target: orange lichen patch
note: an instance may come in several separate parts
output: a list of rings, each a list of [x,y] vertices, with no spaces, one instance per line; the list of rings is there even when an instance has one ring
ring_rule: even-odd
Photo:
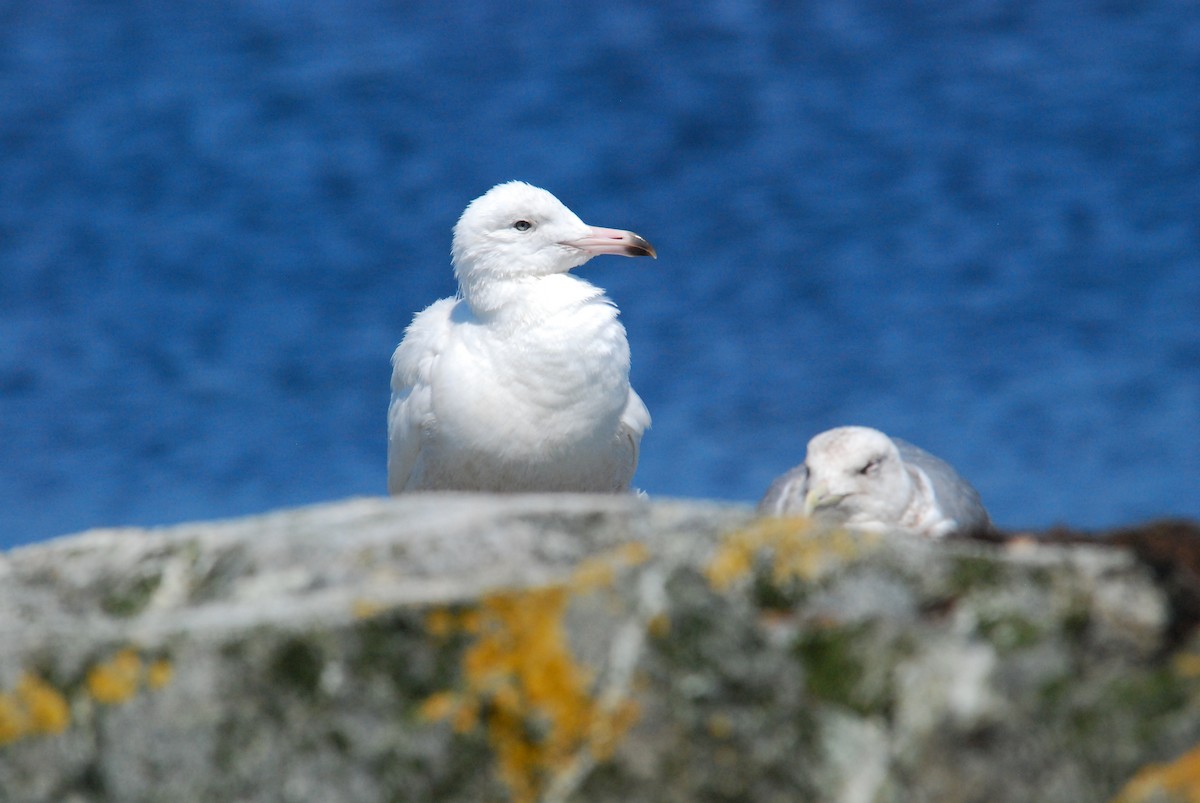
[[[451,692],[438,692],[431,695],[424,700],[418,710],[418,716],[427,721],[436,721],[448,718],[458,706],[457,696]]]
[[[1149,765],[1138,772],[1112,802],[1114,803],[1188,803],[1200,803],[1200,744],[1170,763]]]
[[[70,705],[65,694],[34,673],[24,672],[12,690],[0,693],[0,746],[27,736],[55,734],[65,731],[71,721]],[[160,689],[171,680],[172,666],[166,659],[155,660],[146,666],[137,652],[130,647],[119,651],[108,660],[91,668],[85,679],[85,691],[96,701],[106,704],[118,704],[131,699],[143,685],[151,689]]]
[[[649,549],[643,542],[637,541],[630,541],[616,548],[614,552],[614,557],[620,562],[627,566],[632,567],[639,566],[649,560],[651,554]]]
[[[387,606],[374,600],[364,599],[356,599],[352,602],[351,609],[352,616],[356,619],[369,619],[378,615],[387,609]]]
[[[573,593],[585,593],[596,590],[611,587],[615,581],[618,569],[637,566],[647,561],[650,555],[648,547],[640,542],[628,542],[610,551],[582,561],[572,573],[570,584]]]
[[[727,739],[734,731],[733,723],[728,716],[721,714],[714,714],[708,718],[707,723],[708,732],[714,737],[720,739]]]
[[[479,610],[474,609],[470,609],[461,613],[459,617],[458,624],[459,629],[464,633],[471,635],[476,635],[481,632],[483,618]]]
[[[669,635],[671,628],[671,622],[669,616],[664,612],[652,616],[647,623],[647,629],[650,635],[656,638],[664,638]]]
[[[705,569],[705,574],[710,584],[719,591],[725,591],[737,581],[749,574],[752,569],[757,548],[751,548],[744,539],[736,539],[731,537],[719,547]]]
[[[152,662],[146,669],[146,686],[152,690],[157,690],[162,688],[169,683],[173,675],[173,667],[170,662],[165,659],[159,659]]]
[[[459,705],[452,713],[450,719],[451,725],[455,733],[464,734],[473,731],[479,724],[479,705]]]
[[[638,716],[636,706],[627,699],[606,706],[594,698],[592,673],[572,657],[562,621],[575,583],[570,587],[559,585],[487,595],[473,613],[449,620],[474,637],[462,658],[464,688],[457,692],[440,692],[427,698],[419,710],[423,719],[451,721],[456,731],[465,732],[482,726],[496,754],[499,773],[516,803],[530,803],[540,796],[554,777],[586,752],[595,760],[605,759]],[[594,565],[587,568],[587,581],[604,577]]]
[[[24,709],[12,693],[0,693],[0,745],[7,744],[23,736],[26,732],[26,721]]]
[[[28,717],[30,733],[51,734],[60,733],[66,729],[70,722],[70,713],[67,701],[63,694],[39,677],[26,672],[21,678],[16,689],[16,695],[24,704]]]
[[[40,677],[30,673],[23,673],[14,690],[0,694],[0,746],[26,736],[61,733],[70,724],[70,711],[65,697]]]
[[[611,561],[601,558],[593,558],[581,562],[571,575],[571,583],[573,590],[583,593],[603,588],[611,587],[616,577],[616,570]]]
[[[173,666],[165,659],[158,659],[146,664],[134,648],[124,648],[112,656],[109,660],[92,667],[86,677],[85,684],[88,694],[98,702],[110,705],[126,702],[134,696],[144,685],[151,690],[158,690],[169,683],[173,675]]]
[[[772,580],[779,584],[795,579],[814,580],[861,554],[868,547],[877,542],[876,536],[839,529],[828,530],[815,527],[806,518],[761,518],[747,527],[726,535],[704,571],[711,585],[719,591],[726,591],[736,582],[750,574],[760,553],[770,553]]]
[[[1172,667],[1176,674],[1184,678],[1200,678],[1200,653],[1188,652],[1176,654],[1172,660]]]
[[[640,715],[640,708],[634,700],[623,700],[608,716],[597,718],[589,734],[589,748],[596,761],[604,761],[610,759],[624,735],[635,724]]]
[[[97,701],[106,704],[115,704],[125,702],[137,692],[140,684],[143,665],[141,657],[131,647],[120,651],[108,661],[92,668],[87,674],[86,683],[88,693]]]
[[[443,609],[436,609],[427,615],[425,623],[426,630],[432,635],[439,639],[448,637],[456,630],[456,618],[453,612]]]

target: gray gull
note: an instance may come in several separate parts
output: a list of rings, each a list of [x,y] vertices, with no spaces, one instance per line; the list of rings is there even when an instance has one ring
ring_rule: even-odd
[[[630,350],[616,307],[601,289],[569,272],[599,254],[657,257],[651,244],[633,232],[588,226],[548,191],[515,180],[498,185],[469,204],[454,228],[451,259],[459,287],[458,297],[439,300],[415,316],[393,356],[392,397],[388,413],[388,489],[391,494],[421,490],[607,492],[628,491],[637,464],[641,438],[651,419],[648,410],[629,384]]]
[[[903,529],[936,539],[952,533],[969,534],[989,530],[991,522],[976,490],[947,463],[913,445],[870,428],[851,426],[832,429],[814,436],[808,443],[805,462],[776,479],[759,504],[758,511],[766,515],[792,515],[817,516],[848,527],[873,531]]]

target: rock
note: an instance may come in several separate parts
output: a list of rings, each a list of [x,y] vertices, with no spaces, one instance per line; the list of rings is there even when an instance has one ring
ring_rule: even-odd
[[[936,542],[815,529],[803,520],[756,519],[747,507],[623,497],[436,495],[347,501],[244,519],[159,529],[96,531],[8,552],[0,565],[0,800],[89,803],[103,801],[646,801],[1037,801],[1170,800],[1200,738],[1200,642],[1178,612],[1178,577],[1127,548],[1090,544]]]

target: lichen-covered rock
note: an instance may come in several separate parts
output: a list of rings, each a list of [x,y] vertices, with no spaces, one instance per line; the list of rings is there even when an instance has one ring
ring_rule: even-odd
[[[938,542],[817,530],[802,520],[756,519],[743,507],[610,497],[426,495],[390,500],[364,499],[240,520],[152,530],[96,531],[0,555],[0,801],[161,801],[840,801],[1120,801],[1186,800],[1200,732],[1200,644],[1179,631],[1170,596],[1131,551],[1096,546]]]

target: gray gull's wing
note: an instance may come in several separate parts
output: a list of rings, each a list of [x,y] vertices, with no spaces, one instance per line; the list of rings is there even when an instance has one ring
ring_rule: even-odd
[[[954,519],[956,523],[955,532],[963,535],[988,530],[992,524],[976,489],[945,461],[902,439],[892,437],[905,464],[921,469],[927,476],[932,486],[939,508],[946,517]]]
[[[808,489],[808,471],[806,466],[802,463],[777,477],[756,507],[759,515],[776,516],[800,515],[804,508],[804,502]]]

